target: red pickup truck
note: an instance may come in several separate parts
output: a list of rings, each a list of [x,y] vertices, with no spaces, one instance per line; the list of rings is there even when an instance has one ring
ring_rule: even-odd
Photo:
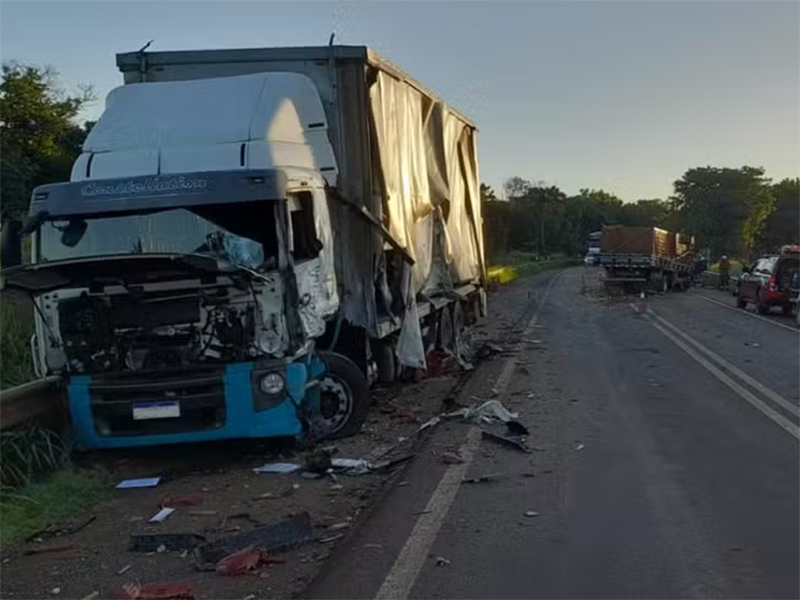
[[[796,289],[800,267],[800,246],[794,245],[784,247],[779,255],[769,256],[758,259],[751,267],[745,269],[738,283],[737,298],[737,306],[744,309],[748,303],[754,303],[759,313],[766,314],[775,306],[780,306],[785,314],[791,315],[798,293]]]

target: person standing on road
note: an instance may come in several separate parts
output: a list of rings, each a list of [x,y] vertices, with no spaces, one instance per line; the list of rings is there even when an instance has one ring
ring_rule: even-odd
[[[728,288],[730,268],[731,268],[731,263],[727,256],[728,255],[723,255],[720,260],[719,264],[720,280],[720,289],[727,290]]]

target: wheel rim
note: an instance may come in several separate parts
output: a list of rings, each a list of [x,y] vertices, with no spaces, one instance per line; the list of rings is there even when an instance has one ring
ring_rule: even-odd
[[[352,414],[353,404],[352,392],[349,386],[343,379],[332,373],[328,373],[320,380],[320,398],[317,419],[321,427],[329,434],[335,433],[344,427]]]

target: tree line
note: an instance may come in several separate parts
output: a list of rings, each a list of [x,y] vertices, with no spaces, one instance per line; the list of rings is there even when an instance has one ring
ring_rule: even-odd
[[[659,227],[695,235],[699,247],[709,249],[713,258],[723,253],[748,259],[761,252],[773,251],[782,244],[800,242],[800,178],[770,181],[762,167],[723,168],[707,166],[689,169],[675,182],[673,195],[665,199],[642,199],[629,203],[604,190],[584,189],[571,197],[557,187],[516,177],[511,178],[504,184],[505,200],[500,200],[489,186],[481,184],[487,253],[490,259],[504,256],[513,249],[548,254],[563,253],[575,255],[585,252],[588,234],[610,224]],[[77,123],[78,114],[95,98],[90,87],[84,87],[71,94],[62,90],[55,71],[16,63],[4,63],[0,85],[0,207],[4,216],[22,217],[27,211],[31,191],[38,185],[69,180],[71,168],[93,123]]]
[[[562,253],[573,255],[585,253],[589,233],[601,230],[603,225],[652,226],[695,235],[697,248],[707,250],[713,260],[724,254],[748,260],[763,253],[777,251],[783,244],[800,243],[800,178],[789,178],[774,182],[767,177],[764,169],[755,167],[726,168],[708,166],[688,169],[674,184],[672,196],[664,199],[642,199],[629,203],[603,190],[583,189],[576,195],[570,196],[557,187],[516,177],[508,179],[504,186],[506,200],[500,200],[490,185],[480,184],[488,259],[500,259],[515,250],[547,254]]]

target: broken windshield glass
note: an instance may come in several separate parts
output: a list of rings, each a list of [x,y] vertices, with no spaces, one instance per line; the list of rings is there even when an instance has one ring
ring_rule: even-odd
[[[124,254],[172,253],[181,254],[204,254],[216,257],[236,265],[254,269],[262,268],[277,253],[272,206],[264,203],[244,203],[236,206],[207,206],[191,209],[178,208],[144,214],[128,214],[87,220],[86,230],[75,245],[64,244],[63,232],[69,221],[52,221],[42,225],[39,235],[39,262]]]

